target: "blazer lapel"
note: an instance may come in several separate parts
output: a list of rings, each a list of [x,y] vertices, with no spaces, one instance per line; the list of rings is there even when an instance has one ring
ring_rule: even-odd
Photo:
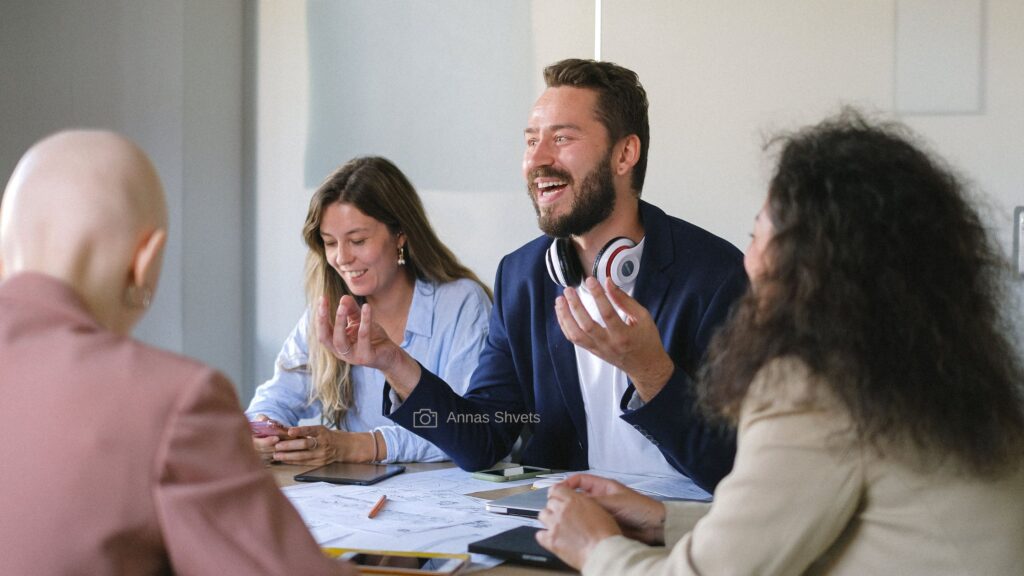
[[[639,274],[633,294],[633,298],[646,308],[657,324],[659,314],[670,287],[669,276],[663,272],[674,260],[675,244],[665,214],[659,209],[641,200],[640,209],[645,235],[644,247]]]
[[[562,288],[546,278],[545,272],[544,288],[546,337],[547,345],[558,386],[577,432],[585,455],[587,447],[586,419],[575,355],[574,345],[566,339],[559,325],[554,307],[555,298],[562,294]]]

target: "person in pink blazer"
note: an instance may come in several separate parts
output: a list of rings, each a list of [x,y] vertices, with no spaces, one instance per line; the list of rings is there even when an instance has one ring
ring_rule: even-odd
[[[959,178],[941,161],[928,156],[901,127],[873,124],[851,110],[781,140],[783,146],[765,205],[756,218],[745,264],[752,286],[713,341],[699,388],[704,406],[738,427],[738,449],[733,470],[716,488],[713,503],[658,502],[606,479],[580,474],[551,489],[547,506],[538,516],[548,529],[538,533],[538,541],[587,575],[808,574],[849,575],[1024,575],[1024,369],[1008,321],[1017,308],[1002,299],[1005,262]]]
[[[143,152],[122,136],[102,131],[72,131],[48,137],[31,148],[15,168],[0,205],[0,416],[5,438],[0,445],[0,574],[353,574],[354,568],[323,555],[302,521],[263,468],[251,445],[250,433],[231,384],[221,374],[197,362],[135,341],[129,333],[150,304],[158,281],[167,228],[167,211],[158,175]]]

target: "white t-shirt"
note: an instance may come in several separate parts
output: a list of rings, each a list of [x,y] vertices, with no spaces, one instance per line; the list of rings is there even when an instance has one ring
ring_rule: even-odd
[[[596,470],[605,470],[628,473],[676,476],[682,475],[668,463],[658,448],[628,423],[621,419],[620,401],[628,386],[626,374],[621,370],[580,347],[575,346],[575,354],[587,424],[589,468]],[[594,298],[582,284],[577,290],[581,301],[594,320],[603,326]],[[633,285],[621,287],[632,297]],[[644,241],[639,244],[642,251]],[[618,310],[620,317],[625,316]]]

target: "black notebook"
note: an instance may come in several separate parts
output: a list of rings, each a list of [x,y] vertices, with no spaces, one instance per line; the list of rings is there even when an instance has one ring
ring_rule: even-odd
[[[525,526],[521,526],[469,544],[468,552],[484,554],[504,559],[514,563],[553,568],[570,568],[555,555],[538,544],[534,535],[540,528]]]

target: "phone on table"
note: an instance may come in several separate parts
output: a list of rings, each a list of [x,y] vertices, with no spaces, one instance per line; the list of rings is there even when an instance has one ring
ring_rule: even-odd
[[[384,574],[433,575],[453,575],[469,563],[470,556],[466,554],[411,552],[334,548],[323,548],[328,556],[352,562],[358,567],[361,573]]]
[[[472,475],[473,478],[496,482],[502,482],[533,478],[541,474],[551,473],[550,469],[540,467],[526,466],[512,466],[514,467],[492,469],[475,472]]]
[[[253,436],[260,438],[275,436],[281,439],[289,439],[287,428],[276,422],[271,420],[264,421],[249,421],[249,425]]]

